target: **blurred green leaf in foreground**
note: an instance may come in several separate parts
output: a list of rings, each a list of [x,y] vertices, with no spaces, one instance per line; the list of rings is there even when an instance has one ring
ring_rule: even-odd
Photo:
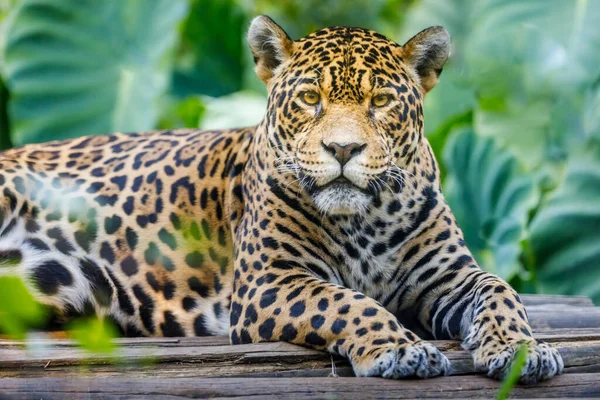
[[[511,390],[517,383],[521,374],[522,368],[524,367],[527,360],[528,350],[526,345],[521,345],[518,350],[513,361],[509,371],[503,382],[503,383],[497,395],[496,400],[504,400],[508,398]]]
[[[98,318],[81,319],[77,320],[70,325],[69,333],[71,337],[77,341],[82,348],[92,353],[101,354],[114,354],[117,347],[113,339],[119,336],[117,328],[109,320]]]
[[[17,339],[24,339],[27,331],[41,325],[46,318],[46,314],[44,308],[36,302],[22,281],[16,277],[10,277],[0,276],[0,331],[8,335]]]

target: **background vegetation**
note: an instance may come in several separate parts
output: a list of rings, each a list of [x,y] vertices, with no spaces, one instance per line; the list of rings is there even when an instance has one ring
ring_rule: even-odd
[[[444,25],[453,36],[453,55],[442,75],[441,83],[425,98],[426,132],[443,167],[445,193],[465,233],[467,241],[482,266],[506,279],[520,291],[587,295],[600,303],[600,27],[600,1],[529,0],[347,0],[0,0],[0,146],[6,147],[91,134],[182,127],[231,127],[257,123],[263,116],[266,92],[252,70],[252,60],[244,40],[249,19],[262,12],[271,15],[294,39],[327,25],[352,25],[375,29],[402,43],[420,30],[435,24]]]

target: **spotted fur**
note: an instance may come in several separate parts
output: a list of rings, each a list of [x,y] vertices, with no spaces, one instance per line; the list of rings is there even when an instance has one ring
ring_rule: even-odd
[[[445,356],[423,338],[459,339],[472,354],[476,367],[496,378],[503,378],[520,343],[528,347],[529,355],[520,380],[533,383],[562,372],[562,361],[557,351],[533,338],[525,310],[516,292],[498,277],[479,269],[442,194],[438,167],[423,131],[423,98],[435,85],[449,53],[449,34],[439,26],[423,31],[402,47],[374,31],[342,27],[326,28],[294,42],[275,22],[264,16],[254,19],[248,34],[258,76],[267,84],[269,95],[267,114],[258,127],[223,131],[181,130],[91,137],[27,146],[2,153],[0,160],[0,274],[21,275],[41,302],[50,306],[63,318],[88,312],[113,319],[126,335],[171,336],[229,334],[233,344],[280,340],[324,350],[349,358],[357,376],[428,377],[450,373],[450,365]]]

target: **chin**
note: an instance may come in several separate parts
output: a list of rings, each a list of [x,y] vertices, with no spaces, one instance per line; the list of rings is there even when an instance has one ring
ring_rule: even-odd
[[[347,215],[364,214],[372,203],[372,196],[363,192],[357,188],[344,184],[335,184],[324,188],[312,194],[312,198],[319,211],[327,215]]]

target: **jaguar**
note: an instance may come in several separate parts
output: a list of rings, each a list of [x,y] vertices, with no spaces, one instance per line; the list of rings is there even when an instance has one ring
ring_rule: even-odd
[[[229,335],[232,344],[283,341],[322,350],[347,358],[357,376],[412,377],[427,378],[451,373],[450,361],[426,339],[457,339],[471,354],[476,368],[499,380],[506,375],[520,346],[527,348],[527,360],[519,375],[522,383],[533,383],[561,373],[564,365],[557,350],[533,337],[524,306],[516,292],[504,280],[479,268],[441,191],[440,170],[424,132],[423,101],[438,81],[451,49],[449,33],[440,26],[429,27],[401,45],[374,31],[351,27],[329,27],[295,41],[268,16],[258,16],[251,22],[247,36],[258,77],[267,85],[268,101],[265,117],[256,127],[208,131],[185,129],[87,137],[23,146],[0,154],[0,275],[20,276],[39,302],[53,310],[56,321],[63,322],[85,314],[113,320],[124,336],[184,336]]]

